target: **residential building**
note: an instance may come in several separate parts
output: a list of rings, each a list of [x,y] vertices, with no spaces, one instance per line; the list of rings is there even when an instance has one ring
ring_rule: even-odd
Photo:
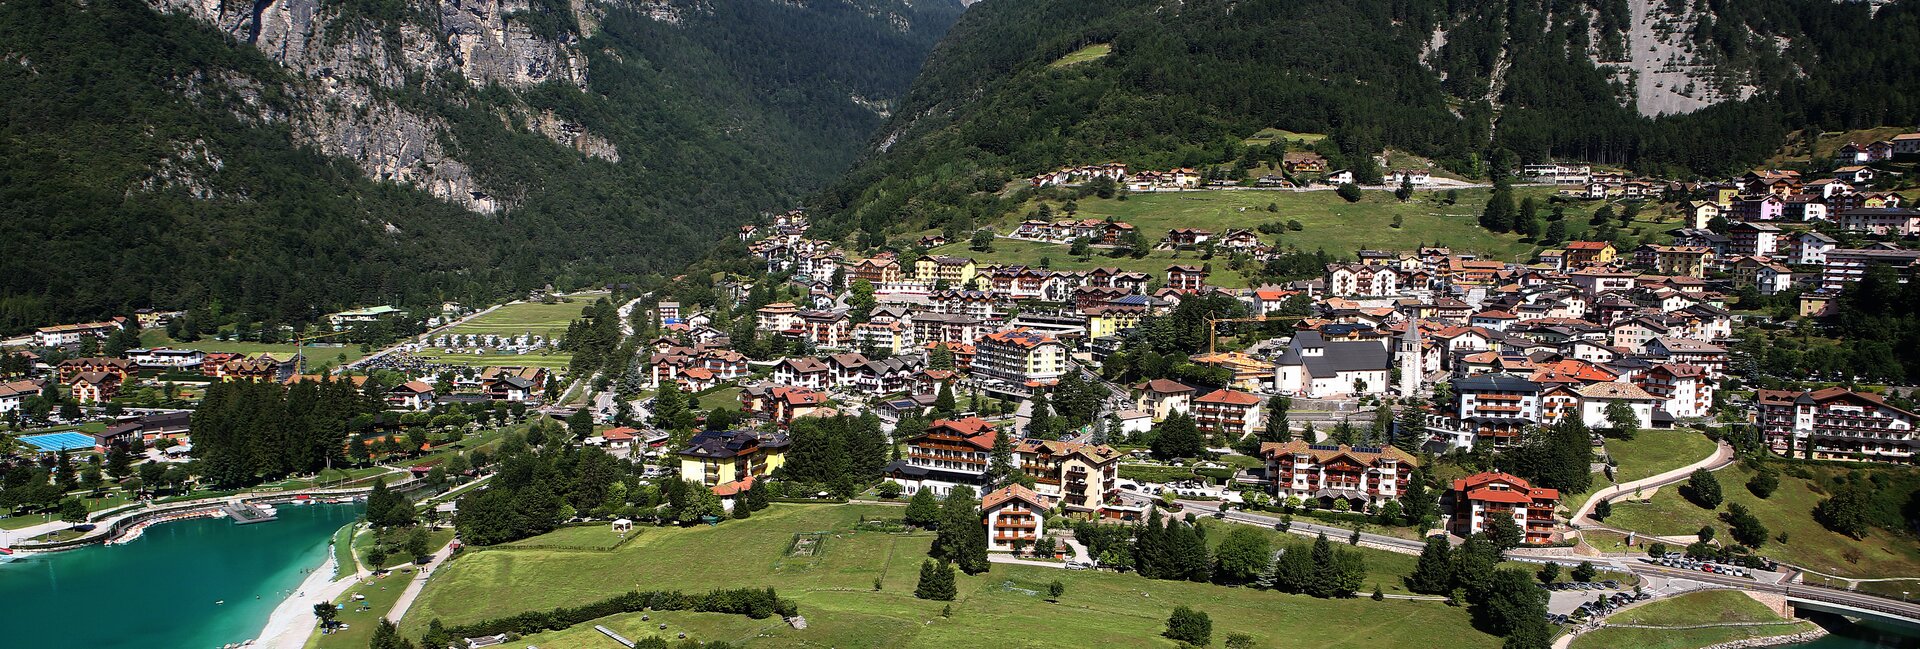
[[[723,486],[770,474],[784,463],[784,455],[790,444],[784,434],[735,430],[699,432],[690,439],[686,447],[677,451],[680,479],[697,483],[716,490],[717,495]],[[738,491],[739,487],[732,487],[728,491]]]
[[[1192,387],[1170,379],[1152,379],[1133,386],[1135,408],[1150,414],[1152,421],[1159,422],[1176,412],[1186,412],[1191,410],[1191,404],[1195,391]]]
[[[1326,268],[1325,283],[1327,295],[1339,297],[1379,297],[1399,295],[1402,291],[1400,272],[1390,266],[1361,264],[1328,264]]]
[[[104,321],[100,322],[61,325],[42,327],[36,330],[32,337],[32,344],[36,347],[63,347],[80,343],[83,336],[90,336],[104,340],[122,328],[118,321]]]
[[[122,384],[122,375],[104,372],[84,372],[76,375],[68,382],[70,396],[76,403],[105,403],[118,395]]]
[[[1835,249],[1828,251],[1821,279],[1821,289],[1837,293],[1848,285],[1864,278],[1869,268],[1876,266],[1888,266],[1894,268],[1904,280],[1920,262],[1920,250],[1910,250],[1877,248],[1855,249]]]
[[[1594,264],[1604,265],[1612,263],[1617,255],[1617,251],[1611,243],[1594,241],[1571,241],[1565,247],[1566,253],[1564,257],[1566,265],[1571,268]]]
[[[1446,431],[1448,446],[1455,448],[1470,448],[1482,444],[1497,447],[1513,446],[1521,441],[1521,435],[1527,428],[1541,424],[1541,385],[1516,375],[1489,373],[1456,379],[1451,383],[1454,394],[1450,421]]]
[[[1166,288],[1183,293],[1198,292],[1204,288],[1208,273],[1203,267],[1199,266],[1174,264],[1166,267]]]
[[[1573,388],[1574,393],[1579,396],[1579,411],[1583,423],[1590,428],[1608,428],[1613,426],[1606,410],[1614,403],[1625,403],[1634,415],[1636,428],[1645,429],[1654,427],[1656,410],[1663,400],[1630,383],[1616,381],[1590,384]]]
[[[1911,236],[1920,233],[1920,209],[1889,207],[1880,208],[1859,208],[1838,212],[1833,219],[1845,231],[1883,236]]]
[[[1870,461],[1914,465],[1916,414],[1889,405],[1879,395],[1852,391],[1841,386],[1799,393],[1759,389],[1755,395],[1756,417],[1764,440],[1775,453],[1791,457],[1830,460]]]
[[[944,496],[955,486],[964,485],[975,488],[986,484],[986,474],[991,462],[991,451],[999,433],[993,425],[974,416],[958,420],[939,419],[933,422],[925,432],[906,440],[907,452],[887,467],[886,472],[891,479],[903,485],[908,495],[929,488],[937,495]]]
[[[22,379],[0,382],[0,415],[14,411],[21,407],[27,398],[39,395],[42,390],[42,382],[34,379]]]
[[[431,407],[435,400],[435,392],[433,386],[424,382],[415,380],[396,386],[388,391],[386,401],[389,408],[414,411],[423,410]]]
[[[1016,384],[1051,383],[1059,378],[1067,369],[1067,354],[1064,345],[1054,339],[1024,327],[987,334],[976,343],[971,373],[977,376],[996,379]]]
[[[1830,236],[1820,232],[1810,230],[1795,236],[1792,240],[1792,250],[1789,258],[1790,263],[1804,265],[1825,265],[1828,253],[1837,247],[1837,240]]]
[[[1015,454],[1020,470],[1035,480],[1034,488],[1039,494],[1054,499],[1066,515],[1088,518],[1136,518],[1142,509],[1121,503],[1117,471],[1122,454],[1108,446],[1058,441],[1024,440],[1016,447]]]
[[[1045,517],[1051,506],[1047,498],[1019,484],[1011,484],[983,495],[981,508],[988,533],[988,550],[999,552],[1024,551],[1045,535]]]
[[[1204,436],[1222,435],[1230,442],[1255,433],[1262,424],[1261,418],[1262,400],[1256,395],[1229,389],[1219,389],[1195,399],[1193,403],[1193,415],[1197,427]]]
[[[1351,447],[1344,445],[1312,444],[1301,439],[1283,443],[1263,443],[1259,455],[1266,460],[1269,488],[1277,498],[1297,498],[1314,501],[1321,509],[1337,509],[1342,502],[1352,511],[1365,511],[1380,503],[1397,500],[1406,489],[1411,472],[1419,466],[1418,459],[1395,447]]]
[[[1451,488],[1454,511],[1450,521],[1452,533],[1463,536],[1484,532],[1495,517],[1510,517],[1524,533],[1524,543],[1534,545],[1550,543],[1555,540],[1557,523],[1554,512],[1559,500],[1558,490],[1532,487],[1525,479],[1505,473],[1484,472],[1453,481]]]
[[[1729,228],[1730,246],[1729,254],[1737,256],[1773,256],[1779,254],[1781,231],[1779,227],[1765,223],[1741,222],[1733,225]]]
[[[1661,363],[1649,368],[1638,380],[1637,384],[1649,394],[1662,400],[1660,406],[1675,418],[1701,418],[1711,415],[1716,386],[1704,367],[1679,363]]]

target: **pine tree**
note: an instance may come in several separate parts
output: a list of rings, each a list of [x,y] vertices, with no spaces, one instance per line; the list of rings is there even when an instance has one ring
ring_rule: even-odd
[[[1150,511],[1145,522],[1137,532],[1134,547],[1136,569],[1141,576],[1153,579],[1166,579],[1171,571],[1168,567],[1169,562],[1165,539],[1166,535],[1157,508]]]
[[[936,417],[950,417],[957,413],[957,402],[952,390],[951,382],[942,382],[936,396],[933,406],[933,412]]]
[[[1392,438],[1392,445],[1410,454],[1417,454],[1427,438],[1426,425],[1427,410],[1416,399],[1403,405],[1395,422]]]
[[[1453,562],[1450,553],[1451,547],[1444,536],[1436,536],[1428,538],[1414,569],[1405,579],[1406,587],[1415,593],[1442,594],[1451,591],[1454,585]]]
[[[940,601],[951,601],[957,596],[957,578],[953,566],[944,560],[936,564],[931,560],[923,560],[915,593],[915,598]]]
[[[1267,405],[1267,418],[1266,425],[1260,435],[1260,441],[1274,443],[1284,443],[1292,440],[1292,432],[1290,428],[1289,415],[1291,404],[1291,398],[1277,395],[1269,398]]]
[[[990,464],[987,477],[990,487],[998,487],[1004,485],[1013,478],[1018,469],[1014,464],[1013,453],[1012,436],[1008,434],[1001,434],[996,436],[991,449]]]
[[[905,523],[916,527],[927,528],[937,526],[941,519],[940,505],[932,490],[923,487],[912,496],[905,511],[904,518]]]

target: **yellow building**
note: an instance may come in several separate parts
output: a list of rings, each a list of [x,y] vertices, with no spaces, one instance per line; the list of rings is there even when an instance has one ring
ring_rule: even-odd
[[[943,280],[951,288],[964,288],[972,284],[978,274],[978,267],[971,258],[927,255],[919,258],[914,262],[915,280],[930,285]]]
[[[1654,255],[1653,266],[1657,272],[1668,275],[1704,278],[1708,267],[1713,260],[1713,254],[1710,248],[1695,246],[1675,246],[1656,245],[1650,246]]]
[[[1088,338],[1099,338],[1115,335],[1122,330],[1139,326],[1143,313],[1136,311],[1123,311],[1107,308],[1096,307],[1088,310],[1087,320]]]
[[[748,431],[706,431],[693,436],[686,448],[678,452],[681,479],[713,487],[719,487],[742,479],[769,474],[783,464],[785,451],[789,444],[784,435],[776,433],[764,434]]]

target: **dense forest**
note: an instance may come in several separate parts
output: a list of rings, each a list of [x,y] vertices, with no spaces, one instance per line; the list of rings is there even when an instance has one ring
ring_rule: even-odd
[[[672,273],[757,212],[786,208],[845,169],[882,116],[878,109],[903,93],[926,53],[962,10],[956,2],[912,3],[874,14],[851,4],[722,3],[683,13],[677,24],[651,19],[629,7],[608,5],[593,34],[580,40],[591,80],[585,92],[559,80],[515,91],[492,85],[476,88],[465,79],[414,75],[382,99],[449,125],[440,143],[510,207],[484,216],[393,184],[368,180],[357,166],[301,146],[284,119],[260,118],[299,109],[293,96],[312,83],[194,18],[159,13],[134,0],[77,3],[31,0],[0,6],[0,31],[9,34],[0,88],[0,332],[127,313],[136,307],[189,308],[216,305],[236,320],[305,323],[330,310],[365,304],[435,305],[447,299],[477,302],[553,283],[567,287]],[[619,162],[585,156],[502,116],[551,110],[619,147]],[[567,3],[538,3],[516,18],[557,33],[575,29]],[[347,2],[331,27],[380,29],[405,18]]]
[[[1684,40],[1727,86],[1753,86],[1754,96],[1682,115],[1648,119],[1633,109],[1630,91],[1607,64],[1623,56],[1627,3],[1620,0],[1271,0],[1165,3],[1154,0],[1038,0],[981,3],[971,8],[931,57],[896,115],[876,137],[874,154],[813,202],[833,233],[957,225],[961,231],[1013,208],[1007,181],[1064,165],[1120,160],[1138,168],[1196,167],[1277,155],[1249,150],[1243,139],[1266,127],[1330,136],[1315,147],[1336,160],[1358,161],[1387,147],[1411,151],[1471,177],[1489,174],[1492,151],[1511,150],[1520,162],[1572,159],[1629,165],[1643,172],[1682,176],[1724,174],[1757,162],[1780,146],[1788,133],[1806,124],[1829,129],[1913,123],[1920,74],[1899,59],[1920,36],[1920,11],[1895,3],[1872,15],[1865,5],[1812,0],[1708,1],[1659,5],[1703,17]],[[1069,64],[1061,58],[1095,44],[1111,47],[1106,55]]]

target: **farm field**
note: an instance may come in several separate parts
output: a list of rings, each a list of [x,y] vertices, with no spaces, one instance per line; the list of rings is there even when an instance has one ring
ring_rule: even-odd
[[[1607,649],[1627,647],[1658,649],[1687,649],[1752,638],[1786,635],[1812,630],[1811,622],[1788,619],[1741,592],[1716,590],[1689,593],[1624,611],[1608,618],[1607,623],[1667,627],[1703,627],[1699,628],[1603,628],[1576,638],[1571,645],[1574,649]],[[1724,624],[1729,626],[1702,626]]]
[[[521,354],[495,353],[478,354],[468,353],[449,353],[439,349],[423,349],[412,353],[413,357],[436,363],[477,367],[498,366],[525,367],[539,367],[549,369],[563,369],[569,366],[572,358],[570,354],[562,353],[543,353]]]
[[[1087,46],[1070,53],[1051,63],[1049,67],[1060,68],[1100,59],[1110,54],[1112,49],[1111,44],[1101,43]]]
[[[1812,518],[1812,509],[1827,496],[1814,490],[1820,487],[1816,482],[1782,474],[1778,489],[1767,499],[1756,498],[1745,486],[1754,471],[1742,462],[1715,473],[1727,503],[1742,503],[1763,523],[1772,535],[1788,532],[1788,542],[1783,544],[1772,538],[1759,550],[1759,554],[1824,573],[1849,577],[1920,577],[1920,546],[1910,537],[1873,527],[1862,541],[1826,529]],[[1614,504],[1612,515],[1605,520],[1609,526],[1655,535],[1692,535],[1703,526],[1714,526],[1717,538],[1729,538],[1728,526],[1719,517],[1725,506],[1718,511],[1705,510],[1682,496],[1677,488],[1661,488],[1646,502],[1619,501]],[[1846,472],[1842,467],[1806,466],[1816,477]],[[1858,551],[1857,563],[1848,559],[1849,550]]]
[[[636,625],[637,613],[595,620],[639,639],[666,622],[673,641],[682,630],[694,639],[735,642],[742,646],[925,647],[978,646],[991,639],[995,646],[1082,646],[1171,647],[1174,643],[1158,636],[1173,605],[1190,604],[1212,615],[1216,642],[1230,632],[1252,633],[1263,646],[1374,647],[1431,645],[1467,649],[1499,646],[1499,639],[1471,629],[1465,609],[1421,601],[1321,600],[1252,589],[1228,589],[1207,584],[1150,580],[1133,575],[997,564],[986,575],[961,576],[951,618],[939,614],[948,603],[917,600],[911,594],[932,535],[853,531],[860,517],[899,517],[900,508],[874,505],[777,505],[748,519],[707,527],[643,529],[640,537],[611,553],[505,548],[469,553],[437,572],[401,626],[416,637],[433,618],[451,624],[598,600],[631,589],[676,589],[689,592],[766,585],[797,601],[809,627],[799,631],[776,621],[677,613],[653,614],[655,621]],[[787,556],[796,534],[825,532],[817,555]],[[547,646],[567,646],[568,638],[588,639],[592,625],[535,636]],[[1046,602],[1043,594],[1053,579],[1067,587],[1059,604]],[[1341,619],[1341,625],[1279,623],[1303,619]]]
[[[930,250],[930,254],[969,257],[981,263],[1037,266],[1059,271],[1072,271],[1108,267],[1145,273],[1157,281],[1163,281],[1167,266],[1174,264],[1200,265],[1213,264],[1212,272],[1208,279],[1209,284],[1230,288],[1245,288],[1248,282],[1239,272],[1226,267],[1226,258],[1221,256],[1211,260],[1201,260],[1199,252],[1156,250],[1142,258],[1123,257],[1115,258],[1104,256],[1098,248],[1091,257],[1084,261],[1070,254],[1068,246],[1048,243],[1001,238],[994,241],[994,250],[986,252],[971,250],[965,242],[950,244]]]

